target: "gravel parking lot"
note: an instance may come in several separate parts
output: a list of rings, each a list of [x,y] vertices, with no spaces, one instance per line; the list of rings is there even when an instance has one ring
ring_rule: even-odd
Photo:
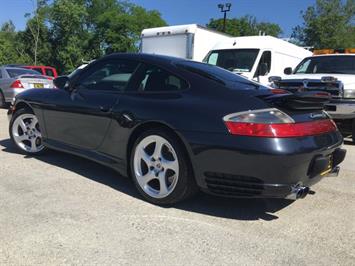
[[[349,143],[345,145],[349,155],[343,164],[340,176],[336,178],[326,178],[312,188],[316,193],[296,202],[281,200],[260,200],[223,199],[201,194],[188,201],[171,208],[158,207],[144,202],[138,195],[130,181],[126,178],[118,176],[114,171],[84,159],[62,153],[52,152],[37,158],[32,158],[18,154],[8,137],[8,124],[5,110],[0,110],[0,265],[57,265],[61,264],[112,265],[235,265],[254,264],[258,265],[281,264],[316,265],[355,265],[355,147]]]

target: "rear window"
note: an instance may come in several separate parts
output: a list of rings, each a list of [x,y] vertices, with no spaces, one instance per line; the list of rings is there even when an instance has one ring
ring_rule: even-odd
[[[55,76],[53,70],[48,68],[45,69],[45,74],[48,76],[54,77]]]
[[[190,61],[183,61],[176,64],[177,67],[182,68],[188,71],[201,76],[210,80],[218,83],[232,89],[255,89],[260,87],[261,85],[255,82],[249,80],[239,75],[226,70],[222,68],[211,65],[208,64]]]
[[[40,68],[30,68],[33,70],[41,74],[43,74],[42,69]]]
[[[30,69],[14,68],[7,68],[6,70],[8,74],[11,78],[13,78],[26,74],[34,75],[38,75],[39,73],[36,71]]]

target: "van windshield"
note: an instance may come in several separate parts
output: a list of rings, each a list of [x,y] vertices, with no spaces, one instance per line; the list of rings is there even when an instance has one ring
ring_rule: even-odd
[[[344,55],[337,55],[333,56],[320,56],[310,57],[303,60],[296,68],[294,74],[314,74],[318,73],[323,74],[355,74],[355,56],[351,55],[348,56]]]
[[[251,72],[260,49],[227,49],[225,50],[215,50],[211,51],[205,59],[204,62],[212,65],[216,65],[230,71],[241,73],[246,72]]]

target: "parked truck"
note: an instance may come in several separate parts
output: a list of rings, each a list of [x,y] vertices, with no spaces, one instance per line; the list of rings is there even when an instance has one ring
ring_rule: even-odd
[[[265,85],[269,85],[268,79],[270,76],[281,75],[285,67],[294,67],[306,57],[312,55],[311,52],[303,48],[288,42],[271,36],[248,36],[244,37],[237,37],[218,42],[207,55],[204,60],[206,63],[219,66],[246,77],[257,81]]]
[[[293,69],[289,67],[284,70],[284,76],[269,77],[273,87],[286,90],[293,92],[302,91],[322,91],[331,94],[331,101],[325,107],[326,111],[330,114],[337,124],[339,128],[344,135],[352,135],[353,142],[355,143],[355,48],[338,50],[331,49],[315,50],[313,56],[305,58],[297,67]]]
[[[141,35],[141,52],[179,57],[216,65],[259,82],[265,85],[269,85],[268,79],[270,76],[281,75],[284,68],[289,66],[294,67],[303,59],[308,56],[313,55],[310,51],[280,39],[270,36],[256,36],[234,37],[194,24],[183,25],[144,29]]]
[[[182,25],[162,27],[144,29],[141,34],[141,44],[140,51],[143,53],[147,53],[172,56],[198,61],[202,61],[206,55],[217,42],[230,39],[230,36],[201,26],[196,24],[191,24],[187,25]]]

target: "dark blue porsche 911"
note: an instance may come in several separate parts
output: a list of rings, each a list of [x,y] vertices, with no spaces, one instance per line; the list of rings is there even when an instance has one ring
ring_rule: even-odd
[[[10,112],[10,135],[19,150],[27,154],[37,155],[48,149],[63,151],[79,155],[111,167],[123,175],[130,176],[141,195],[150,202],[157,204],[173,204],[189,197],[199,190],[218,195],[234,197],[270,197],[295,199],[306,196],[310,187],[325,176],[336,175],[345,156],[345,150],[341,149],[343,139],[336,126],[323,109],[323,104],[329,98],[323,93],[306,93],[292,94],[279,90],[273,90],[217,67],[176,58],[141,54],[113,54],[95,61],[69,77],[59,77],[53,82],[58,89],[32,89],[19,94]]]

